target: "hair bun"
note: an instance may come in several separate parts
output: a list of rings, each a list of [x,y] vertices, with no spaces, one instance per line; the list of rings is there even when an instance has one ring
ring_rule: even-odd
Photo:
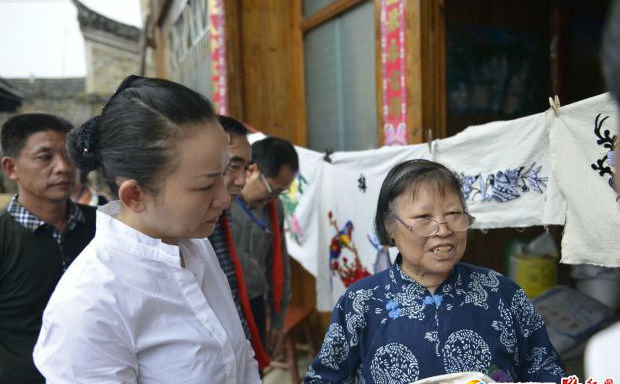
[[[97,169],[101,164],[97,149],[97,136],[99,116],[94,116],[79,126],[75,132],[71,136],[71,140],[70,144],[72,145],[71,157],[79,168],[88,171]]]

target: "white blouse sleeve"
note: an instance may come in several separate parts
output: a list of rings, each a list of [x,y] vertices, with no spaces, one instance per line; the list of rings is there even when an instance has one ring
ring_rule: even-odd
[[[34,352],[34,363],[46,379],[48,384],[91,383],[104,383],[124,384],[137,383],[138,365],[129,334],[126,327],[113,311],[103,311],[101,306],[96,307],[77,305],[71,308],[66,305],[55,305],[51,302],[44,315],[42,328]]]

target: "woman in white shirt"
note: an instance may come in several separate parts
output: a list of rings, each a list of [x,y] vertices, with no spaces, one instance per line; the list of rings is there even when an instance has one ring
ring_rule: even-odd
[[[35,364],[49,383],[260,383],[258,368],[250,345],[245,337],[226,278],[220,268],[213,249],[206,238],[212,231],[229,198],[221,177],[228,162],[227,139],[208,100],[184,86],[165,80],[130,76],[123,82],[104,108],[101,115],[91,119],[70,134],[67,143],[70,155],[79,168],[89,170],[102,166],[111,184],[118,192],[119,200],[98,209],[96,236],[66,272],[53,294],[45,311],[42,328],[34,353]]]

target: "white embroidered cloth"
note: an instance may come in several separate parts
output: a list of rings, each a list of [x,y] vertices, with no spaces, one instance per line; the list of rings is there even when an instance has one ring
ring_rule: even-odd
[[[514,120],[494,122],[478,126],[473,126],[452,137],[436,141],[433,152],[433,158],[461,175],[462,187],[470,212],[477,218],[473,228],[525,227],[537,225],[563,224],[565,217],[565,204],[551,176],[551,163],[549,149],[549,140],[545,124],[545,112]]]
[[[618,126],[617,110],[614,102],[606,93],[560,108],[558,117],[549,112],[550,138],[550,148],[553,170],[553,176],[568,206],[562,244],[562,262],[570,264],[591,264],[609,267],[620,267],[620,237],[617,232],[620,227],[620,213],[617,200],[618,194],[612,187],[612,174],[615,160],[612,152],[613,142]]]

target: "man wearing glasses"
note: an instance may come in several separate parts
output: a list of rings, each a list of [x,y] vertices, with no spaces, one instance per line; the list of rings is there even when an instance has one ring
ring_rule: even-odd
[[[241,263],[246,284],[249,301],[263,343],[266,338],[266,330],[267,308],[269,317],[269,346],[273,356],[277,356],[282,349],[284,317],[290,297],[290,268],[283,228],[284,210],[278,197],[293,182],[299,167],[297,154],[292,144],[286,140],[274,137],[268,137],[252,144],[252,163],[248,166],[246,183],[231,207],[231,232],[237,254]]]

